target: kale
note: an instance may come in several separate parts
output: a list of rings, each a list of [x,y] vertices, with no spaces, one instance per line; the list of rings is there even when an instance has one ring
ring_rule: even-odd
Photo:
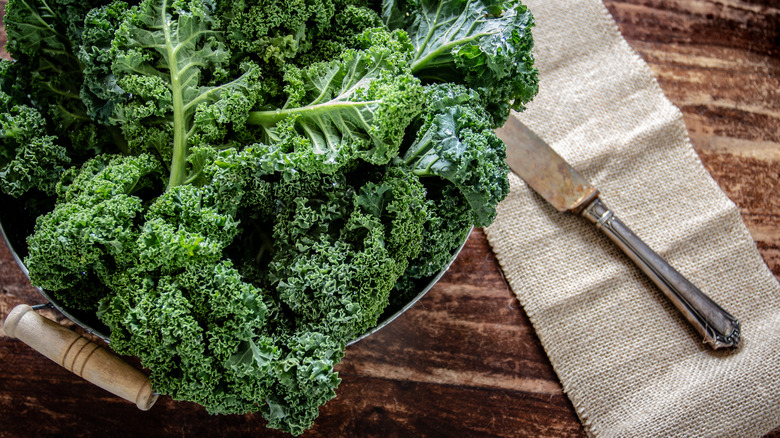
[[[197,402],[214,414],[261,412],[270,426],[298,435],[314,423],[321,405],[333,398],[340,379],[335,371],[348,343],[374,328],[383,315],[406,304],[420,286],[446,266],[473,226],[489,226],[508,187],[504,145],[493,132],[513,108],[520,111],[538,90],[531,52],[533,17],[519,1],[347,0],[246,1],[206,0],[8,0],[6,22],[12,61],[0,61],[0,191],[24,204],[45,206],[27,240],[26,262],[32,283],[45,289],[64,307],[94,314],[110,329],[110,347],[120,354],[137,356],[150,371],[154,389],[175,399]]]

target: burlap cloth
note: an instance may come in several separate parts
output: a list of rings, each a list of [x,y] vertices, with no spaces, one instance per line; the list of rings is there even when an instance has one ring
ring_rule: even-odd
[[[546,140],[602,191],[602,199],[643,239],[688,278],[741,321],[743,344],[736,352],[710,351],[654,285],[604,236],[584,218],[557,212],[529,189],[518,177],[511,175],[511,193],[500,206],[498,217],[486,232],[507,279],[529,317],[588,434],[600,437],[758,437],[780,426],[780,286],[762,260],[736,208],[706,172],[690,144],[680,111],[666,99],[646,65],[622,38],[607,10],[599,0],[526,0],[536,18],[535,51],[541,79],[540,93],[519,118]]]

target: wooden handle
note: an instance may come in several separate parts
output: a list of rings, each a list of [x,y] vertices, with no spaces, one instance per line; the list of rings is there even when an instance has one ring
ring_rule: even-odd
[[[15,307],[7,316],[4,325],[6,335],[17,338],[45,356],[88,381],[114,394],[135,404],[141,410],[149,410],[156,401],[159,395],[153,393],[149,378],[139,370],[133,367],[114,354],[67,328],[38,314],[29,305],[23,304]]]

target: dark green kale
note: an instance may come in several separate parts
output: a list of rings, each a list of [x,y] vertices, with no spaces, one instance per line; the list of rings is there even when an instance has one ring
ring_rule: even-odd
[[[446,179],[456,186],[471,206],[474,225],[481,227],[489,225],[495,217],[495,206],[510,192],[507,178],[508,168],[505,162],[506,146],[493,132],[490,118],[484,109],[480,95],[475,91],[459,85],[441,84],[428,87],[428,98],[422,126],[417,132],[415,139],[402,156],[397,157],[396,161],[410,167],[415,174],[422,177],[436,177]]]
[[[517,1],[508,0],[462,0],[450,1],[422,0],[416,1],[383,1],[383,19],[390,28],[404,28],[410,36],[416,52],[412,68],[413,73],[425,82],[438,82],[463,84],[478,91],[483,97],[485,106],[492,116],[494,128],[502,125],[508,116],[510,109],[520,110],[538,93],[538,75],[532,54],[533,40],[530,30],[534,25],[533,17],[526,6]]]
[[[246,1],[208,0],[8,0],[6,19],[11,60],[0,62],[0,190],[17,205],[34,206],[40,213],[27,240],[26,262],[32,283],[45,289],[63,307],[95,315],[110,331],[112,350],[137,357],[150,371],[154,389],[175,399],[193,401],[218,414],[261,412],[270,426],[298,435],[313,424],[322,405],[334,397],[340,380],[335,370],[349,343],[375,328],[383,316],[400,308],[448,265],[473,226],[489,226],[508,187],[504,145],[493,132],[512,109],[522,109],[538,90],[531,48],[532,16],[519,1],[348,0]]]

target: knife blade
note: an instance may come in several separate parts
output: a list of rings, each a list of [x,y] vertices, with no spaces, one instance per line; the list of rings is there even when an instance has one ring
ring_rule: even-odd
[[[584,216],[609,237],[656,285],[674,305],[702,338],[704,343],[715,349],[738,347],[740,340],[740,322],[683,276],[630,230],[600,198],[599,190],[592,185],[536,134],[514,117],[510,116],[506,123],[494,132],[505,142],[507,149],[506,164],[537,193],[561,212],[570,212]]]

